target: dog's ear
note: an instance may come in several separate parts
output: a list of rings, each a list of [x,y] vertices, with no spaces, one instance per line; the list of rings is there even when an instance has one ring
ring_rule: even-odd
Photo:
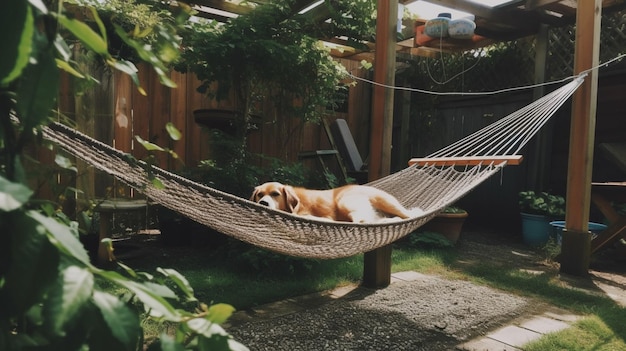
[[[255,188],[250,198],[250,201],[252,201],[256,202],[256,197],[259,191],[259,187],[255,187]]]
[[[289,210],[289,212],[293,213],[297,213],[298,208],[300,203],[300,200],[298,196],[294,190],[293,187],[289,186],[285,186],[283,187],[283,191],[285,198],[285,200]]]

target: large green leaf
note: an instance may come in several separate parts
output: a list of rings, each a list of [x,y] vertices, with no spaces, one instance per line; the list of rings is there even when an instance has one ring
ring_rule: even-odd
[[[90,49],[96,53],[104,56],[108,56],[108,47],[105,39],[93,30],[85,23],[76,19],[71,19],[63,15],[59,15],[58,18],[59,23],[72,33],[77,38]]]
[[[196,333],[204,336],[208,338],[215,336],[228,336],[228,334],[221,326],[206,319],[202,318],[193,318],[186,322],[187,327],[192,331]]]
[[[32,194],[32,190],[23,184],[10,182],[10,181],[0,175],[0,211],[8,212],[19,208],[25,203],[26,203]]]
[[[147,350],[148,351],[184,351],[185,347],[181,344],[176,342],[174,338],[164,333],[159,336],[159,343],[151,343]]]
[[[59,167],[76,172],[77,172],[77,169],[70,159],[62,155],[57,153],[55,156],[55,162]]]
[[[92,274],[89,270],[73,265],[64,268],[53,287],[49,290],[44,310],[46,321],[55,334],[63,336],[63,327],[70,321],[81,311],[92,296],[94,284],[94,278]]]
[[[21,212],[15,212],[11,217],[12,221],[8,224],[9,244],[11,248],[8,269],[5,274],[5,280],[0,289],[0,311],[9,316],[19,315],[28,309],[32,305],[41,299],[48,288],[56,278],[59,261],[58,251],[50,243],[44,229],[38,221]]]
[[[105,321],[112,333],[112,335],[124,345],[126,350],[135,350],[141,332],[138,315],[133,311],[122,301],[116,297],[108,293],[102,292],[95,290],[93,296],[93,302],[99,309]]]
[[[206,317],[206,319],[214,323],[221,324],[225,322],[232,314],[235,310],[233,306],[227,304],[219,303],[221,304],[216,304],[209,307],[209,312]]]
[[[141,144],[146,150],[151,151],[165,151],[165,149],[164,149],[158,145],[155,144],[150,142],[143,139],[138,135],[135,135],[135,140]]]
[[[58,249],[78,260],[86,265],[90,265],[89,256],[82,244],[74,234],[71,228],[58,222],[55,220],[42,215],[35,211],[29,211],[28,215],[43,225],[50,235],[56,240],[51,241]]]
[[[48,117],[58,95],[59,83],[59,73],[54,56],[49,50],[43,50],[37,58],[36,63],[31,64],[24,70],[18,90],[18,98],[16,107],[26,130],[33,128],[45,122]]]
[[[217,324],[213,323],[201,318],[195,318],[186,322],[187,327],[195,333],[199,334],[197,340],[198,348],[196,349],[203,351],[213,351],[217,350],[224,351],[230,350],[229,344],[230,336],[222,327]]]
[[[193,289],[186,278],[181,274],[173,269],[163,268],[158,268],[156,270],[173,281],[181,290],[184,293],[188,300],[192,301],[196,300]]]
[[[152,316],[162,317],[170,321],[180,321],[182,318],[181,314],[166,300],[161,296],[153,291],[150,287],[130,280],[115,272],[109,271],[98,271],[97,273],[102,277],[131,291],[145,306],[150,312]]]
[[[0,32],[0,40],[3,48],[0,57],[0,86],[5,86],[18,77],[27,65],[32,48],[32,42],[34,30],[34,20],[32,11],[27,2],[22,0],[5,0],[0,3],[0,23],[2,23],[2,29]]]
[[[137,72],[138,72],[137,68],[132,62],[124,60],[116,60],[110,63],[113,67],[130,76],[132,80],[137,87],[140,94],[147,96],[145,89],[141,86]]]
[[[181,139],[182,135],[182,134],[175,126],[172,122],[168,122],[165,127],[171,139],[177,141]]]
[[[143,282],[139,283],[144,287],[149,290],[154,294],[160,296],[164,298],[173,299],[177,299],[177,295],[168,287],[164,285],[151,282]]]

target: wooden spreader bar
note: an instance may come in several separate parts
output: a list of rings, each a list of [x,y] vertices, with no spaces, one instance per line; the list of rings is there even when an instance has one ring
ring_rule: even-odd
[[[505,162],[509,165],[518,165],[523,161],[523,156],[519,155],[509,155],[505,156],[488,156],[482,157],[478,156],[458,157],[447,157],[425,158],[413,158],[408,161],[409,166],[415,165],[424,166],[428,165],[431,166],[474,166],[482,164],[483,165],[489,164],[493,162],[497,164]]]

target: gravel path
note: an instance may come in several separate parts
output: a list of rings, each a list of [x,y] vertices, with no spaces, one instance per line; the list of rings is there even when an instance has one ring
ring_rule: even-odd
[[[254,320],[227,329],[234,337],[252,350],[360,350],[405,350],[420,351],[454,350],[455,346],[474,336],[480,335],[523,314],[532,304],[529,300],[465,281],[451,280],[415,273],[415,280],[395,282],[385,289],[373,290],[359,287],[343,297],[317,307],[270,319]]]

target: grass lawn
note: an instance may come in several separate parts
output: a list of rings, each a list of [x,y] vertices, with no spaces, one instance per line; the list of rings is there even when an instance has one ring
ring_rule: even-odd
[[[548,335],[529,345],[525,350],[534,351],[572,350],[576,351],[593,350],[626,350],[626,309],[618,305],[606,296],[595,295],[566,286],[558,277],[558,268],[549,266],[542,275],[522,270],[514,260],[497,259],[497,253],[480,253],[493,259],[469,256],[458,247],[437,249],[416,247],[404,244],[394,246],[392,272],[411,270],[427,274],[437,274],[448,278],[468,280],[523,296],[531,297],[585,316],[570,328],[561,332]],[[241,310],[270,302],[359,282],[362,276],[363,259],[361,255],[343,259],[319,261],[313,260],[294,260],[278,255],[274,255],[243,259],[246,255],[223,249],[214,250],[198,247],[174,247],[155,255],[146,255],[142,258],[125,262],[136,270],[152,272],[158,267],[174,268],[188,279],[199,300],[208,303],[228,303]],[[503,249],[497,245],[491,245],[495,251]]]

